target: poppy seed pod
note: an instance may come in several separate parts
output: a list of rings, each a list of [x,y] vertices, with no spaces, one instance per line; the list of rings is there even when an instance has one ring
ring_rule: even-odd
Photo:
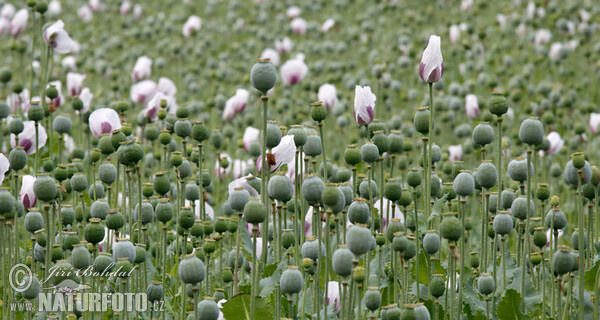
[[[302,273],[298,270],[297,266],[289,266],[287,270],[285,270],[281,276],[280,281],[280,287],[283,293],[291,295],[292,294],[298,293],[302,290],[304,279],[303,281]]]
[[[465,171],[463,171],[457,175],[454,180],[453,187],[455,193],[460,196],[467,196],[473,194],[475,186],[475,182],[472,173]]]
[[[153,303],[159,301],[163,298],[164,294],[164,290],[162,285],[160,282],[156,281],[152,281],[148,286],[146,292],[147,298],[149,302]]]
[[[32,103],[27,111],[27,118],[32,121],[38,122],[44,119],[45,114],[42,105],[38,103]]]
[[[478,290],[481,294],[486,296],[493,293],[495,290],[495,283],[493,277],[488,274],[484,273],[478,278],[477,282],[477,286]]]
[[[182,228],[187,230],[193,226],[195,221],[195,216],[191,209],[191,207],[184,207],[180,210],[179,215],[177,221],[178,225]]]
[[[533,235],[533,241],[535,245],[539,248],[541,248],[545,246],[548,242],[548,241],[544,227],[537,227],[534,232]]]
[[[384,135],[384,131],[376,131],[372,138],[373,142],[373,144],[377,147],[379,154],[379,155],[383,155],[383,153],[388,152],[389,148],[389,141],[388,136]]]
[[[395,234],[399,232],[405,232],[406,228],[402,221],[398,219],[392,219],[392,220],[386,229],[386,237],[388,241],[388,242],[392,242],[395,237]]]
[[[389,179],[391,180],[387,182],[384,187],[384,194],[387,199],[393,202],[399,201],[402,195],[402,185],[398,181],[394,179]]]
[[[302,195],[307,202],[311,205],[317,204],[321,201],[321,197],[322,193],[325,188],[325,184],[319,177],[315,176],[310,176],[304,180],[302,186],[301,191]]]
[[[480,186],[489,189],[496,185],[498,178],[498,174],[497,170],[495,166],[492,162],[488,161],[484,161],[477,169],[477,180]]]
[[[95,245],[101,242],[105,237],[105,229],[104,225],[99,222],[102,221],[98,218],[91,218],[85,228],[84,232],[84,236],[85,240]]]
[[[266,142],[267,142],[266,146],[271,149],[272,148],[276,147],[280,143],[282,136],[281,130],[277,124],[269,122],[267,125],[267,129],[266,131],[267,137]]]
[[[277,81],[277,72],[275,68],[269,61],[269,59],[261,59],[256,62],[252,68],[250,72],[250,79],[252,86],[266,96],[267,92],[272,89]]]
[[[349,250],[357,256],[365,253],[369,251],[371,247],[371,238],[373,237],[369,229],[361,225],[354,225],[348,229],[346,237],[346,241]]]
[[[333,185],[328,185],[323,189],[321,197],[322,201],[322,203],[326,205],[329,209],[330,208],[337,206],[340,199],[340,197],[338,189]],[[291,180],[290,182],[290,187],[291,185]],[[343,201],[345,204],[345,199]]]
[[[573,231],[571,238],[571,244],[573,249],[576,250],[580,251],[579,244],[579,230],[577,229]],[[585,233],[583,235],[583,240],[584,248],[582,249],[586,249],[588,246],[588,239]]]
[[[481,122],[473,129],[472,138],[475,143],[479,145],[484,146],[493,142],[494,138],[494,131],[490,124],[486,122]]]
[[[422,108],[418,108],[415,114],[413,121],[414,126],[417,132],[422,133],[420,134],[427,135],[429,132],[429,125],[430,111],[428,107],[420,107]]]
[[[344,152],[344,159],[347,164],[351,166],[355,166],[360,163],[361,163],[362,159],[361,151],[355,146],[357,145],[349,145],[351,146],[347,146]]]
[[[512,205],[513,200],[514,202],[515,195],[514,191],[511,189],[506,189],[502,191],[501,196],[501,200],[500,205],[501,203],[501,208],[499,209],[505,210],[509,209]]]
[[[409,243],[409,242],[403,232],[399,232],[395,234],[395,235],[392,242],[392,249],[395,251],[399,252],[403,252],[408,249]]]
[[[53,121],[53,130],[59,133],[59,134],[68,133],[71,131],[72,127],[72,120],[68,116],[62,115],[58,115]]]
[[[141,209],[139,203],[136,206],[133,211],[133,221],[136,222],[140,222],[145,225],[153,220],[154,213],[154,209],[151,203],[150,204],[147,200],[143,200],[141,204]]]
[[[87,245],[83,244],[75,245],[71,254],[71,263],[75,269],[82,269],[86,268],[91,265],[92,261],[90,253],[88,250]]]
[[[36,299],[38,297],[40,290],[40,283],[38,279],[35,275],[25,275],[21,281],[21,285],[19,291],[24,298],[30,300]]]
[[[306,155],[306,156],[313,157],[317,156],[322,154],[322,147],[321,140],[320,136],[319,136],[315,134],[311,134],[307,136],[307,138],[306,142],[303,147],[303,150]]]
[[[24,125],[23,121],[21,117],[13,117],[8,123],[8,128],[10,133],[17,135],[21,133],[24,129]]]
[[[580,170],[582,171],[582,177],[578,173],[578,169],[574,166],[573,159],[566,164],[563,175],[564,175],[564,180],[568,183],[573,186],[577,186],[581,179],[581,184],[585,184],[591,181],[592,175],[592,169],[590,164],[585,160],[584,165]],[[583,177],[583,179],[580,178]]]
[[[423,248],[429,255],[433,255],[439,251],[441,246],[441,241],[439,235],[434,231],[427,231],[424,237],[423,238]]]
[[[435,274],[432,279],[429,285],[429,290],[431,293],[433,297],[438,298],[442,296],[445,292],[445,282],[441,275],[437,274]]]
[[[136,140],[132,140],[127,142],[122,142],[117,151],[118,159],[120,163],[126,166],[133,167],[143,158],[144,154],[143,150],[140,144],[134,141]]]
[[[332,268],[335,273],[339,276],[343,277],[343,278],[347,277],[351,275],[353,266],[352,261],[355,257],[353,253],[345,247],[341,247],[336,250],[333,254],[331,264],[332,262]]]
[[[159,200],[157,206],[156,204],[155,212],[157,220],[163,223],[167,223],[169,221],[173,218],[173,208],[172,204],[168,201],[169,200],[165,198]]]
[[[238,211],[239,212],[243,211],[244,207],[248,201],[250,197],[250,196],[249,192],[245,189],[241,187],[237,188],[236,188],[231,192],[229,193],[228,202],[229,206],[234,210]]]
[[[125,219],[122,214],[117,210],[119,209],[112,209],[107,212],[107,216],[105,220],[107,228],[111,230],[115,230],[116,231],[122,227],[123,227],[125,223]]]
[[[313,121],[320,122],[326,119],[327,115],[327,111],[324,105],[320,101],[312,104],[311,105],[311,117]]]
[[[203,121],[195,121],[192,127],[192,138],[195,140],[199,143],[201,143],[208,138],[209,134],[209,131]]]
[[[440,230],[441,236],[449,241],[455,242],[461,238],[463,232],[463,228],[459,220],[454,213],[446,213],[443,218],[440,224]]]
[[[506,113],[508,110],[508,101],[505,96],[501,93],[492,93],[492,94],[487,104],[488,104],[489,112],[499,117]]]
[[[283,231],[281,235],[282,247],[283,245],[284,249],[287,249],[294,245],[296,237],[291,229],[283,229]]]
[[[37,210],[30,210],[25,216],[24,224],[27,231],[31,232],[29,233],[34,233],[38,230],[42,229],[44,224],[44,220],[41,213]]]
[[[268,182],[267,189],[270,198],[281,201],[286,201],[291,199],[293,185],[290,177],[284,174],[278,174],[271,176]]]
[[[171,187],[170,180],[166,172],[162,171],[157,173],[156,174],[153,180],[153,184],[155,192],[160,195],[163,196],[167,194],[170,191]]]
[[[554,254],[552,260],[552,264],[555,275],[561,276],[566,273],[571,271],[575,262],[573,258],[571,253],[571,249],[565,246],[560,246],[558,251]]]
[[[250,199],[244,207],[243,212],[244,217],[247,222],[255,225],[261,223],[265,220],[266,216],[266,208],[262,202],[258,199]]]
[[[198,319],[201,320],[217,320],[219,317],[220,311],[219,307],[212,297],[209,297],[198,303],[197,307]]]
[[[493,229],[495,233],[502,236],[505,235],[509,234],[513,230],[514,224],[513,218],[505,211],[501,211],[494,217],[493,222]]]
[[[377,287],[369,287],[364,296],[363,300],[367,309],[368,309],[373,312],[378,309],[381,305],[382,300],[380,291],[379,291]]]
[[[398,308],[396,304],[392,304],[394,305],[388,306],[382,311],[382,320],[400,320],[401,315],[401,311],[400,308]]]
[[[116,179],[117,172],[115,167],[112,163],[108,162],[101,164],[98,169],[98,178],[104,183],[110,186]]]
[[[527,218],[527,197],[525,196],[521,196],[516,199],[513,202],[511,207],[511,211],[513,216],[518,219],[523,220]],[[534,204],[533,199],[529,199],[529,217],[533,216],[535,208]]]
[[[75,212],[73,208],[69,205],[62,205],[64,206],[60,209],[59,216],[61,220],[63,225],[68,225],[73,223],[75,219]]]
[[[403,143],[404,139],[402,135],[398,132],[396,131],[392,131],[388,136],[388,143],[389,141],[388,149],[391,154],[398,154],[402,152],[403,150]]]
[[[119,241],[114,244],[113,247],[113,257],[115,261],[119,259],[120,258],[127,258],[132,264],[135,260],[135,248],[134,246],[129,240],[125,239],[119,239]]]
[[[195,284],[201,282],[205,279],[206,273],[206,269],[203,262],[194,254],[191,254],[184,257],[179,264],[178,275],[180,279],[183,283],[190,284]]]
[[[421,184],[422,180],[422,175],[419,169],[420,168],[411,168],[407,176],[407,181],[408,185],[414,188],[418,187]]]
[[[298,147],[302,146],[306,143],[307,137],[307,135],[305,131],[299,126],[292,126],[290,130],[289,130],[287,134],[289,135],[293,135],[294,139],[294,144]]]
[[[33,186],[34,193],[36,198],[42,201],[48,201],[52,200],[56,197],[57,191],[57,186],[55,180],[48,175],[39,175],[35,180]]]
[[[369,199],[373,199],[377,197],[378,193],[377,185],[375,181],[376,180],[370,180],[370,185],[371,191],[369,194],[369,180],[365,180],[360,183],[359,188],[359,193],[362,198]]]
[[[371,143],[365,143],[361,148],[361,156],[362,160],[369,164],[372,164],[378,159],[379,153],[378,147],[375,144]]]
[[[528,145],[533,146],[539,145],[543,142],[544,136],[544,131],[542,123],[536,118],[529,118],[524,120],[521,124],[519,131],[519,137],[522,142]]]
[[[523,182],[527,180],[527,160],[522,158],[516,158],[518,159],[511,160],[508,165],[508,174],[511,179],[519,182]],[[530,162],[530,172],[529,176],[533,176],[534,170],[533,164]]]
[[[538,183],[538,187],[535,194],[536,198],[541,201],[544,201],[550,198],[550,192],[548,184],[544,183],[540,183],[539,185]]]
[[[321,255],[325,255],[325,249],[324,244],[319,242],[317,238],[313,238],[311,239],[307,239],[304,243],[301,249],[302,256],[305,258],[308,258],[314,261],[316,261],[319,257],[319,245],[321,248]]]
[[[354,224],[365,224],[369,221],[370,215],[369,205],[365,201],[361,199],[357,199],[351,203],[348,209],[347,213],[348,217],[348,221]]]
[[[76,191],[77,192],[81,192],[85,190],[88,186],[87,177],[81,173],[77,173],[71,177],[70,182],[72,190]]]
[[[88,195],[91,200],[96,200],[104,197],[104,187],[102,183],[100,182],[96,182],[94,183],[89,185],[88,190]]]
[[[0,188],[0,214],[4,215],[11,212],[15,206],[15,199],[12,195],[8,190],[4,188]]]
[[[8,156],[9,164],[10,164],[10,168],[15,171],[15,172],[24,168],[27,164],[27,154],[23,147],[17,146],[11,150]]]

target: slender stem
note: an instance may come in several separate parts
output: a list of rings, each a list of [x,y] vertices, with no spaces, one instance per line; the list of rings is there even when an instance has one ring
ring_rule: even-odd
[[[578,293],[579,305],[579,310],[578,319],[583,320],[584,316],[584,302],[585,298],[584,293],[584,288],[585,280],[584,282],[585,262],[585,258],[584,239],[585,235],[584,228],[584,214],[582,208],[583,199],[582,190],[582,183],[584,179],[582,170],[578,170],[578,187],[577,192],[578,196],[577,201],[577,207],[579,227],[578,238],[579,266],[578,274],[579,282],[579,289]]]
[[[323,157],[324,177],[324,181],[327,182],[328,180],[327,161],[326,154],[325,141],[325,137],[323,133],[323,123],[321,122],[319,122],[318,126],[320,135],[321,137],[322,153]]]

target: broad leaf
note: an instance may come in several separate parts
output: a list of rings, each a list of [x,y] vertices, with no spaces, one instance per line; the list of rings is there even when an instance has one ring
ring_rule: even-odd
[[[251,300],[251,295],[244,293],[235,296],[226,302],[223,306],[222,310],[223,314],[226,319],[243,319],[250,320],[251,318],[250,314]],[[273,312],[271,307],[264,298],[255,298],[255,319],[269,319],[273,317]]]
[[[512,289],[508,289],[503,296],[499,302],[498,305],[496,314],[499,320],[513,320],[530,319],[521,312],[520,308],[521,300],[521,296],[516,290]]]

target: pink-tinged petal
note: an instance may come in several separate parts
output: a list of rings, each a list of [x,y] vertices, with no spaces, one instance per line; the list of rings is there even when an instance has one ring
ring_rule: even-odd
[[[154,81],[150,80],[146,80],[135,83],[131,86],[130,93],[131,100],[134,102],[144,104],[151,100],[155,96],[157,89],[157,85]]]
[[[278,40],[275,41],[275,47],[278,52],[282,54],[289,53],[293,48],[293,42],[287,37],[286,37],[280,41]]]
[[[589,128],[593,135],[594,134],[598,134],[598,127],[600,124],[600,113],[591,113],[590,116],[589,124]]]
[[[564,141],[561,137],[559,133],[555,131],[549,133],[546,138],[548,139],[550,143],[550,147],[547,151],[547,153],[551,155],[560,152],[560,151],[564,145]]]
[[[477,96],[476,96],[472,94],[468,94],[465,98],[465,110],[466,114],[469,119],[473,119],[476,118],[479,114],[479,108]]]
[[[430,35],[429,42],[427,47],[424,51],[419,67],[419,75],[423,81],[429,83],[438,82],[441,78],[443,74],[443,59],[441,49],[441,38],[436,35]]]
[[[33,188],[34,183],[36,178],[30,175],[25,175],[22,179],[22,184],[19,196],[20,201],[23,203],[25,210],[35,206],[36,200],[35,194]]]
[[[83,80],[86,78],[86,75],[84,74],[69,72],[66,77],[67,91],[68,91],[70,96],[73,97],[77,96],[81,93]]]
[[[291,30],[292,28],[293,33],[298,34],[300,35],[305,33],[307,28],[307,22],[303,18],[297,17],[292,20],[290,24]]]
[[[462,145],[454,145],[448,147],[449,153],[449,161],[453,162],[458,161],[462,161],[463,159],[463,154]]]
[[[322,102],[324,106],[328,108],[331,111],[338,101],[337,96],[337,92],[335,86],[331,84],[324,84],[319,88],[318,93],[318,100]]]
[[[363,87],[357,86],[355,88],[354,110],[354,114],[355,122],[360,126],[367,125],[371,123],[374,117],[374,113],[376,97],[371,91],[371,88],[368,86]]]
[[[143,80],[147,78],[151,75],[152,59],[151,59],[146,56],[142,56],[137,59],[132,71],[131,76],[134,81],[139,81]]]
[[[158,82],[157,89],[158,92],[162,93],[167,96],[173,96],[177,93],[177,89],[175,83],[170,79],[165,77],[161,77]]]
[[[261,59],[269,59],[269,61],[272,65],[276,67],[279,65],[280,61],[280,56],[278,51],[274,49],[268,48],[261,53]]]
[[[99,139],[102,134],[109,133],[113,131],[121,128],[121,122],[119,116],[115,110],[108,108],[101,108],[96,110],[90,115],[89,120],[89,124],[90,130],[94,136]]]
[[[0,154],[0,183],[1,185],[5,177],[5,173],[9,170],[10,166],[10,164],[7,157],[3,154]]]
[[[189,37],[194,31],[198,31],[201,29],[202,21],[198,16],[193,15],[189,17],[185,23],[182,28],[182,32],[185,37]]]
[[[308,68],[306,64],[301,59],[295,58],[287,61],[283,64],[280,71],[281,77],[286,85],[292,85],[298,83],[303,80],[308,72]]]
[[[25,30],[27,23],[29,15],[29,13],[28,9],[24,8],[17,11],[17,12],[13,17],[11,21],[10,20],[9,31],[10,35],[15,36],[19,35],[20,34]]]
[[[19,141],[19,146],[22,146],[28,155],[34,154],[36,151],[35,141],[36,141],[35,125],[35,121],[24,121],[24,130],[18,135]],[[47,139],[47,133],[44,127],[40,124],[38,124],[38,150],[44,147],[46,143]],[[10,138],[12,148],[16,147],[16,142],[15,135],[11,134]]]
[[[333,310],[338,311],[340,307],[340,283],[336,281],[329,281],[327,285],[328,286],[327,295],[326,300],[327,298],[327,304],[333,304],[335,309]]]
[[[256,128],[250,126],[248,127],[247,127],[244,133],[243,138],[244,149],[247,151],[251,143],[257,141],[260,135],[260,130]]]
[[[85,114],[86,113],[90,110],[91,102],[93,98],[93,95],[88,87],[82,89],[80,95],[79,93],[79,98],[82,102],[83,103],[83,107],[81,111],[80,112]]]

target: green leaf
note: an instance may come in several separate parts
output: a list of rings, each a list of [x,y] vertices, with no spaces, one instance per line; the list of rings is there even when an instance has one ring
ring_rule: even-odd
[[[222,310],[223,314],[226,319],[245,319],[250,320],[251,296],[250,294],[244,293],[235,296],[226,302],[223,306]],[[273,317],[273,312],[271,306],[267,303],[266,299],[257,297],[255,300],[255,319],[269,319]]]
[[[497,311],[497,316],[499,320],[513,320],[530,319],[520,311],[521,296],[516,290],[512,289],[508,289],[504,295],[501,299],[498,304]]]
[[[520,290],[521,286],[521,275],[522,269],[518,268],[515,272],[514,280],[508,287],[521,292],[524,298],[525,304],[525,312],[529,313],[529,312],[537,307],[541,302],[540,296],[538,292],[534,287],[529,276],[525,278],[525,290],[523,291]]]
[[[585,290],[594,292],[596,289],[596,285],[598,270],[600,267],[600,260],[598,260],[591,269],[587,270],[584,275],[585,284],[584,286]]]
[[[430,285],[429,284],[429,271],[431,261],[430,261],[429,257],[425,251],[421,251],[419,258],[419,282],[426,286]],[[434,267],[433,274],[445,274],[445,269],[440,263],[439,259],[435,259],[433,263],[434,263]],[[411,273],[414,278],[416,278],[416,263],[414,263],[411,269]]]

